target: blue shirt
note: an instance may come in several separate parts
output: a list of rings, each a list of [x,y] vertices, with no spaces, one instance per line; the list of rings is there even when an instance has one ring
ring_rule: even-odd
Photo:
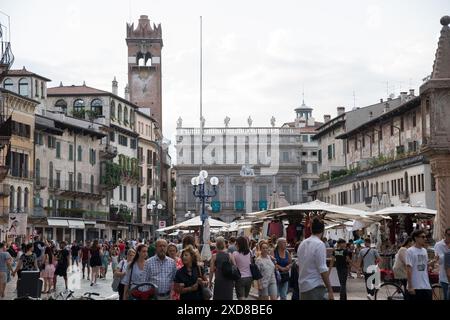
[[[145,267],[144,267],[146,278],[146,282],[150,282],[154,284],[158,287],[158,294],[169,294],[172,288],[172,286],[177,270],[175,261],[169,257],[165,256],[162,261],[156,254],[145,262]]]

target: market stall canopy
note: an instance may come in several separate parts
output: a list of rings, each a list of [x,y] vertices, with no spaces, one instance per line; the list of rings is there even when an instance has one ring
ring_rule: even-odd
[[[435,216],[437,212],[436,210],[430,209],[423,207],[416,206],[412,206],[408,204],[404,204],[397,206],[384,208],[384,209],[373,212],[368,214],[370,216],[387,216],[392,215],[411,214],[415,214],[421,216]]]
[[[357,220],[369,222],[374,222],[382,219],[381,217],[375,216],[369,216],[368,212],[365,211],[347,207],[335,205],[323,202],[319,200],[315,200],[313,201],[290,206],[267,210],[262,212],[249,213],[248,216],[251,216],[259,218],[274,216],[278,216],[280,213],[299,212],[307,213],[314,212],[325,214],[325,220],[330,223],[340,223],[344,221],[348,221]]]
[[[163,232],[171,230],[182,229],[186,229],[197,228],[202,226],[202,222],[200,216],[197,216],[193,218],[180,223],[175,225],[164,228],[159,229],[156,231],[160,232]],[[210,228],[217,228],[226,227],[230,225],[219,220],[214,219],[210,217],[208,217],[209,223]]]

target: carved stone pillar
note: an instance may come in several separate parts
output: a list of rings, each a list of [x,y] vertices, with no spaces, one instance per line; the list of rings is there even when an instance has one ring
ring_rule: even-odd
[[[444,235],[445,229],[450,226],[450,155],[444,154],[445,155],[432,155],[430,159],[431,166],[436,182],[436,201],[437,215],[435,221],[434,229],[435,239],[442,239]]]

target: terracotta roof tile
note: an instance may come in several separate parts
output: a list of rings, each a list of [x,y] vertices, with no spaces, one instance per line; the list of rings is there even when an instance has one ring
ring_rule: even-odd
[[[111,94],[109,92],[82,85],[83,86],[77,86],[73,85],[71,86],[61,86],[49,88],[47,90],[47,94],[50,95],[78,95],[103,94]]]
[[[22,69],[14,69],[10,70],[7,72],[7,76],[34,76],[42,79],[47,81],[51,81],[51,80],[35,73],[29,71],[24,68]]]

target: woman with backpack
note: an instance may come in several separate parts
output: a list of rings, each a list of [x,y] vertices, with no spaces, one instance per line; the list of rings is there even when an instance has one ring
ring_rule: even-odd
[[[278,295],[281,300],[286,300],[289,286],[289,271],[292,263],[292,259],[290,254],[287,249],[287,242],[285,238],[280,238],[277,240],[277,244],[274,251],[274,255],[276,262],[276,268],[280,274],[280,279],[278,282]]]
[[[209,283],[211,288],[213,283],[214,283],[213,300],[233,300],[233,295],[234,281],[225,277],[222,270],[222,266],[224,262],[230,263],[234,263],[234,259],[232,255],[228,252],[225,243],[225,239],[222,237],[216,237],[216,248],[217,252],[213,255],[211,260],[210,267]],[[214,274],[214,282],[212,280]]]
[[[246,238],[241,236],[236,239],[236,245],[237,251],[233,252],[233,256],[237,267],[241,275],[241,278],[235,282],[235,286],[236,294],[239,300],[244,300],[248,298],[253,280],[253,279],[250,267],[251,261],[252,256],[250,252],[248,241]]]
[[[262,300],[277,300],[277,284],[275,274],[275,265],[270,256],[269,255],[269,245],[267,241],[261,240],[259,243],[259,249],[255,263],[258,267],[263,277],[258,281],[259,293],[259,299]]]

